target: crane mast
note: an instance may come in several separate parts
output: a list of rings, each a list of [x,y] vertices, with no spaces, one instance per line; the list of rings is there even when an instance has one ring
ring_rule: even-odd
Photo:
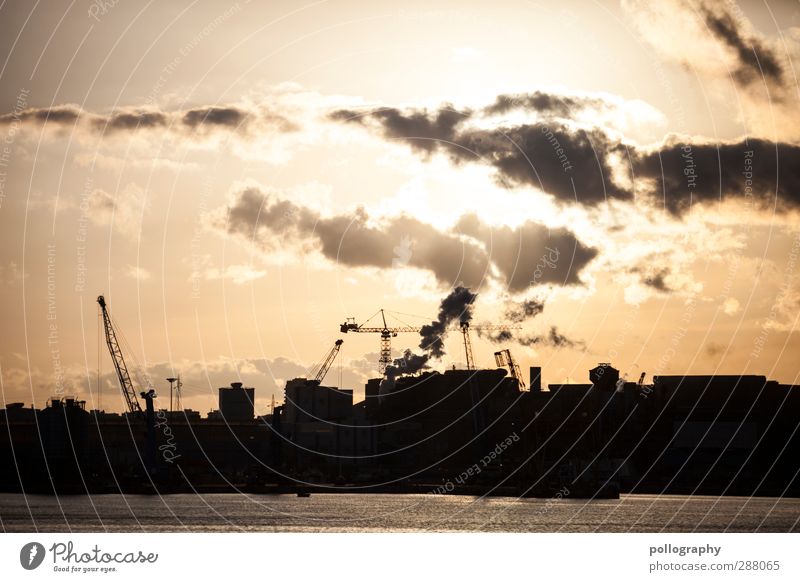
[[[129,412],[141,415],[143,412],[136,397],[135,390],[123,356],[123,354],[117,339],[115,330],[110,317],[104,297],[101,295],[96,299],[102,311],[106,343],[110,353],[120,384],[121,389]]]
[[[466,363],[467,370],[475,370],[474,359],[471,343],[469,331],[469,322],[461,322],[461,329],[463,336],[464,347],[465,351]]]

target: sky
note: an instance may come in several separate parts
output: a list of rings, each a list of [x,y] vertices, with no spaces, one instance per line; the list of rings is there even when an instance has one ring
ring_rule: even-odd
[[[168,376],[182,375],[184,406],[206,412],[216,407],[217,388],[239,381],[256,388],[256,412],[267,413],[273,396],[281,402],[286,379],[310,375],[339,336],[346,340],[324,383],[362,393],[365,380],[377,376],[378,335],[338,333],[348,316],[361,323],[384,308],[392,325],[418,327],[436,319],[441,300],[459,285],[476,292],[472,324],[516,325],[510,333],[472,330],[476,365],[494,368],[494,351],[508,347],[522,367],[542,366],[544,383],[588,382],[588,369],[608,361],[630,380],[668,374],[756,374],[798,385],[800,230],[800,130],[797,67],[800,50],[800,4],[788,1],[404,2],[117,2],[0,2],[0,376],[3,401],[43,406],[50,396],[77,395],[90,407],[120,412],[124,407],[98,319],[97,295],[105,295],[138,387],[151,383],[166,401]],[[460,332],[451,328],[432,370],[466,365]],[[411,331],[393,338],[394,355],[417,349],[421,338]]]

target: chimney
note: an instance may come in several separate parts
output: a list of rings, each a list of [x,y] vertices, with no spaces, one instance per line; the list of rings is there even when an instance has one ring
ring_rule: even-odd
[[[529,376],[530,380],[529,384],[531,392],[541,392],[541,367],[535,366],[537,367],[529,367]]]

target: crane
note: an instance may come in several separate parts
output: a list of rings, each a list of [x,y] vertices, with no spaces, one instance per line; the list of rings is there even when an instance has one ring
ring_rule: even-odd
[[[343,339],[338,339],[326,356],[323,362],[320,364],[314,377],[310,382],[319,385],[323,380],[330,368],[343,343]]]
[[[511,377],[516,379],[519,387],[523,390],[526,388],[520,369],[518,365],[511,354],[510,349],[504,349],[494,353],[496,363],[498,367],[503,367],[508,366]]]
[[[122,351],[116,336],[116,332],[110,316],[104,296],[100,295],[97,300],[102,312],[106,342],[115,367],[122,391],[129,413],[138,418],[144,417],[146,425],[145,444],[145,467],[149,475],[156,475],[156,451],[155,414],[153,400],[156,396],[155,390],[151,389],[141,392],[140,396],[144,399],[146,407],[146,414],[142,409],[136,397],[136,393],[124,359]]]
[[[467,370],[475,370],[474,362],[474,358],[469,331],[469,322],[461,322],[460,326],[463,336],[463,340],[465,352]]]
[[[465,350],[466,362],[467,370],[475,370],[474,359],[469,332],[470,326],[469,322],[462,321],[460,326],[463,337],[463,341]],[[486,324],[482,324],[471,328],[481,331],[508,331],[516,329],[521,329],[521,326]]]
[[[142,416],[143,412],[136,397],[136,393],[129,373],[119,344],[117,340],[115,329],[110,316],[104,296],[101,295],[96,299],[102,311],[106,342],[116,370],[122,392],[127,405],[128,412]]]
[[[178,374],[177,377],[166,378],[170,385],[170,413],[174,412],[173,411],[173,392],[175,397],[176,408],[178,411],[182,411],[181,394],[182,383],[181,381],[180,374]]]
[[[359,333],[380,333],[380,347],[379,372],[383,375],[387,367],[392,363],[391,348],[391,338],[396,337],[398,333],[420,333],[421,327],[410,326],[390,327],[387,324],[384,309],[379,309],[384,327],[366,327],[365,324],[374,317],[377,313],[360,325],[355,322],[355,318],[347,318],[345,322],[339,326],[342,333],[354,332]]]

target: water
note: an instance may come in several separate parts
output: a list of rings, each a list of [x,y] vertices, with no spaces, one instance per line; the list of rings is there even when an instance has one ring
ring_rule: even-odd
[[[250,531],[281,532],[417,532],[438,531],[527,532],[799,532],[800,499],[626,495],[617,500],[556,500],[423,495],[361,494],[314,494],[307,499],[291,495],[253,495],[237,494],[146,496],[132,495],[65,496],[56,497],[0,494],[0,519],[5,532],[161,532],[182,531],[205,532]]]

